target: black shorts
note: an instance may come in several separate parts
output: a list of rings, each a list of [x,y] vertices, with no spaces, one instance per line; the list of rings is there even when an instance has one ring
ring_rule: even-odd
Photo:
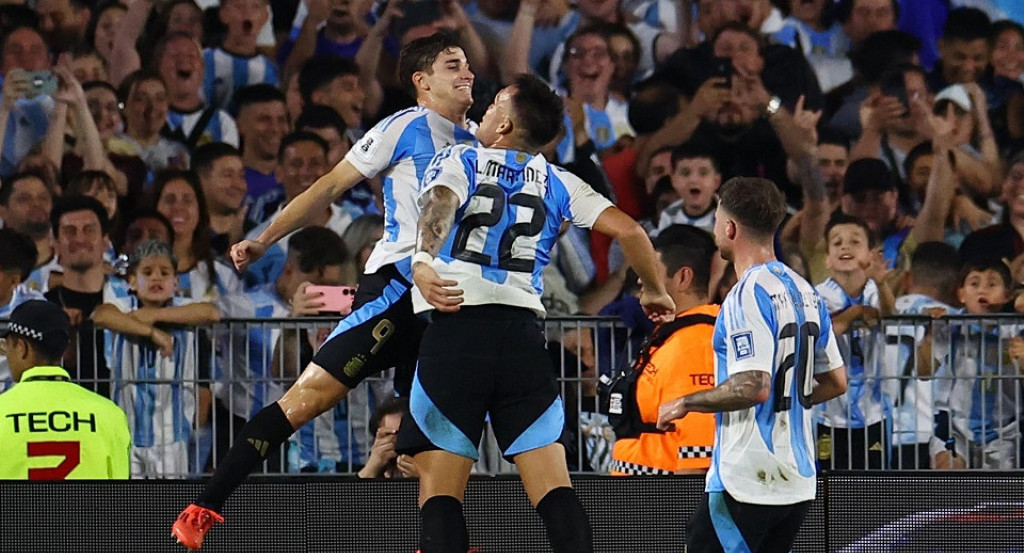
[[[819,466],[821,470],[848,470],[887,469],[890,456],[890,424],[884,419],[866,428],[843,429],[829,427],[821,424],[817,424],[817,443]]]
[[[397,451],[408,454],[440,449],[475,460],[478,456],[477,449],[488,413],[497,442],[505,458],[511,460],[515,455],[556,443],[564,428],[564,411],[538,319],[532,311],[513,307],[488,305],[464,307],[455,314],[436,314],[423,336],[418,364],[410,396],[411,417],[404,417],[398,435]]]
[[[410,293],[411,285],[393,265],[386,265],[374,273],[361,275],[353,306],[353,311],[341,321],[313,357],[313,362],[322,367],[349,389],[353,389],[366,378],[392,367],[396,367],[396,389],[401,393],[401,374],[412,374],[425,323],[413,313]]]
[[[801,525],[811,505],[811,500],[789,505],[757,505],[738,502],[726,492],[705,493],[687,525],[687,553],[722,553],[726,551],[749,551],[753,553],[789,553]],[[730,545],[727,550],[722,544]]]

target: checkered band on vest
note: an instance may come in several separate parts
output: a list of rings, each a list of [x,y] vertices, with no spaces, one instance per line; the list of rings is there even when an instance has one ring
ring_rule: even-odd
[[[9,329],[11,333],[13,333],[37,340],[43,340],[43,334],[36,330],[28,328],[17,323],[10,323]]]
[[[610,465],[610,470],[629,475],[673,475],[673,471],[655,468],[613,459]]]
[[[713,450],[713,446],[684,446],[679,448],[678,455],[678,459],[686,459],[707,458],[712,456]]]

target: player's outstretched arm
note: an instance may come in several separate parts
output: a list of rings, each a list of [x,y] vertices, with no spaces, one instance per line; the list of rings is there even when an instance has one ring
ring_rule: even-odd
[[[638,274],[644,288],[641,303],[646,313],[656,322],[671,320],[675,314],[675,303],[665,290],[659,274],[656,255],[650,240],[643,228],[630,217],[616,207],[610,207],[601,212],[592,228],[619,241],[623,252],[628,262]]]
[[[673,421],[683,418],[690,412],[711,413],[744,410],[768,400],[771,383],[771,374],[760,370],[750,370],[737,373],[715,388],[694,393],[660,405],[657,427],[662,430],[672,430],[674,426]]]
[[[365,178],[349,161],[343,159],[330,171],[321,177],[308,189],[289,202],[269,226],[254,240],[244,240],[232,246],[230,253],[233,262],[238,270],[243,270],[262,256],[268,247],[287,235],[311,224],[338,198],[347,190]]]
[[[444,186],[435,186],[424,193],[421,201],[423,205],[418,225],[417,252],[413,258],[413,280],[425,299],[438,310],[444,312],[456,312],[463,300],[462,290],[451,288],[459,284],[455,281],[442,279],[432,267],[430,261],[436,256],[447,239],[453,225],[456,212],[460,205],[460,200],[453,190]]]
[[[816,405],[837,397],[845,393],[847,389],[847,378],[845,366],[825,373],[815,375],[816,386],[814,388],[810,397],[811,403]]]

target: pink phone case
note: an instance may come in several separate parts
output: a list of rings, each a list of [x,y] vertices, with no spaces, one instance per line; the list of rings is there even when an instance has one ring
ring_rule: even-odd
[[[306,288],[306,293],[318,293],[322,294],[322,300],[324,304],[320,309],[321,312],[338,313],[345,315],[351,313],[356,289],[355,287],[343,286],[325,286],[311,285]]]

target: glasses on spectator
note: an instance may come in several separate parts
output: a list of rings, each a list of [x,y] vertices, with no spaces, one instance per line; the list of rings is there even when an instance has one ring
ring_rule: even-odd
[[[589,55],[596,58],[601,59],[605,58],[609,56],[609,50],[605,47],[580,48],[572,47],[568,51],[569,57],[575,59],[581,59]]]

